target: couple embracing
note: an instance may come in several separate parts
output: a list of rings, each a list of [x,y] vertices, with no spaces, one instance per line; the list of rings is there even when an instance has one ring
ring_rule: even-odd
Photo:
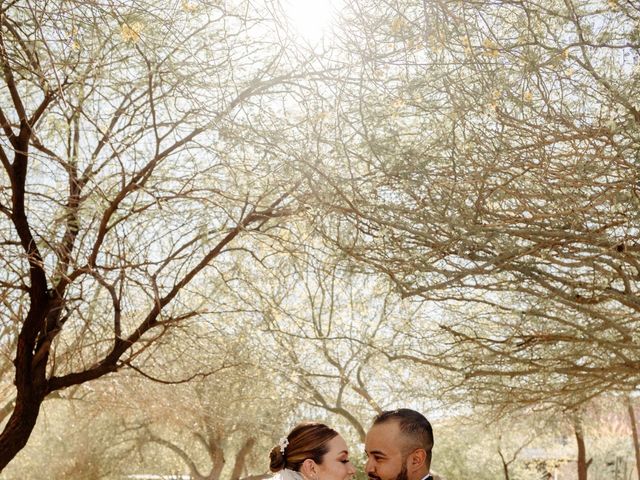
[[[399,409],[380,413],[375,419],[365,438],[365,452],[367,457],[365,472],[371,480],[433,480],[429,474],[431,461],[433,442],[433,434],[431,425],[423,415],[411,409]],[[349,460],[349,452],[345,441],[336,431],[321,423],[303,423],[296,426],[271,452],[270,470],[276,473],[275,480],[350,480],[357,471]]]

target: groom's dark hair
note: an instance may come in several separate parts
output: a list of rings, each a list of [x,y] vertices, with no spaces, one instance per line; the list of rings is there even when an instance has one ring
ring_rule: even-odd
[[[407,449],[421,448],[425,450],[427,468],[430,467],[434,442],[432,427],[428,420],[420,413],[410,409],[402,408],[397,410],[384,411],[374,418],[373,425],[376,425],[392,421],[397,421],[401,432],[406,439]]]

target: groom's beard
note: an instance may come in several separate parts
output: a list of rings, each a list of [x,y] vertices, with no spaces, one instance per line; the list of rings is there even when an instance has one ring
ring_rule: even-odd
[[[407,461],[403,461],[403,463],[402,468],[400,472],[395,478],[396,479],[389,479],[392,480],[408,480],[406,462]],[[368,476],[370,480],[382,480],[380,477],[374,474],[370,473]]]
[[[401,471],[395,480],[408,480],[407,472],[406,461],[403,461],[403,465]]]

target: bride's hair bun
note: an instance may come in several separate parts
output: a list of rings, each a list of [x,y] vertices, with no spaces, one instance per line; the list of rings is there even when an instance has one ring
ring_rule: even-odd
[[[322,457],[328,452],[328,447],[327,443],[339,433],[324,424],[311,422],[299,424],[270,451],[270,470],[275,473],[286,468],[295,471],[299,471],[301,466],[305,459],[312,459],[318,464],[322,464]]]
[[[283,469],[285,466],[286,461],[284,456],[279,445],[277,445],[270,451],[270,471],[275,473]]]

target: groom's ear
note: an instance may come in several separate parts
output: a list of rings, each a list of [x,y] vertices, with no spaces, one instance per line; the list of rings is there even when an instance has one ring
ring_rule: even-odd
[[[426,452],[423,448],[418,448],[411,453],[409,457],[409,470],[416,470],[422,467],[426,462]]]

